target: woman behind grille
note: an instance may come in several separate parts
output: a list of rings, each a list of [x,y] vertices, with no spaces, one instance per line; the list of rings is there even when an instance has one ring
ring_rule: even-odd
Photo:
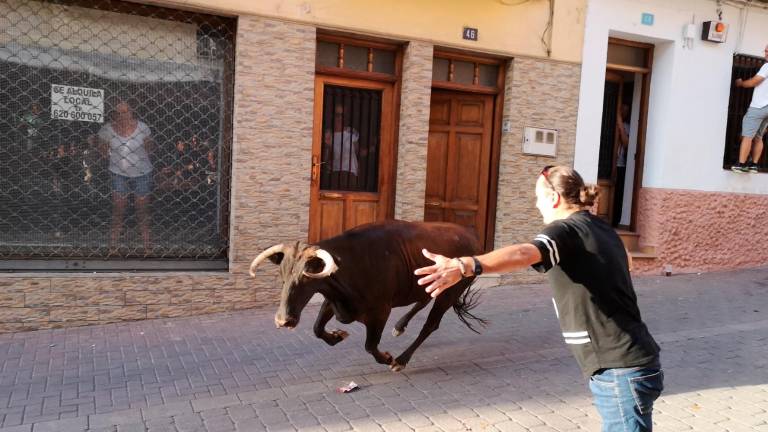
[[[109,169],[112,186],[112,219],[110,237],[110,249],[114,251],[118,247],[124,223],[125,212],[130,193],[134,195],[137,217],[145,254],[150,248],[150,194],[152,190],[152,166],[149,156],[152,144],[150,128],[143,122],[135,118],[131,104],[125,100],[119,100],[115,106],[112,119],[99,130],[98,135],[102,156],[109,158]]]
[[[345,112],[344,104],[337,101],[334,105],[333,127],[324,130],[323,160],[327,162],[330,158],[330,185],[327,189],[348,190],[358,190],[358,167],[359,143],[360,133],[349,124],[351,116],[350,112]]]

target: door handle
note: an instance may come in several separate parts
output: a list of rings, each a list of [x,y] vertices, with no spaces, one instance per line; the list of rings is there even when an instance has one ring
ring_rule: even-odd
[[[438,201],[434,201],[432,202],[428,202],[425,204],[429,206],[433,206],[437,207],[442,206],[443,203]]]
[[[343,198],[343,195],[338,193],[325,192],[321,192],[321,197],[326,198]]]
[[[313,183],[317,181],[319,174],[320,166],[326,162],[319,162],[319,157],[313,154],[312,158],[311,179]]]

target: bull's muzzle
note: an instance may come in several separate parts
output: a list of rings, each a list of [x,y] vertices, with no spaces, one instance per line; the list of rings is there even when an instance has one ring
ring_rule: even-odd
[[[298,319],[293,317],[288,317],[282,318],[277,315],[275,317],[275,324],[277,328],[287,328],[292,329],[296,327],[298,323]]]

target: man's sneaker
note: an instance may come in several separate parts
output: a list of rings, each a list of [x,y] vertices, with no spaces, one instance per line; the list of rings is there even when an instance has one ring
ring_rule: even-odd
[[[749,172],[748,168],[746,163],[737,163],[732,165],[731,170],[736,173],[744,173]]]
[[[747,168],[747,172],[752,173],[758,173],[758,167],[756,163],[752,162],[748,164],[746,168]]]

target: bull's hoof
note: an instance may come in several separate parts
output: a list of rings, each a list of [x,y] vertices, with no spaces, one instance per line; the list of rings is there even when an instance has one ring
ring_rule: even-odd
[[[391,371],[395,372],[399,372],[403,370],[405,367],[405,365],[402,365],[398,363],[395,361],[390,366]]]
[[[395,327],[392,331],[392,335],[395,337],[397,337],[404,333],[405,329],[406,328],[400,329],[399,329]]]
[[[328,333],[330,337],[326,340],[327,343],[332,346],[342,341],[349,336],[349,333],[345,331],[337,329]]]
[[[381,352],[379,358],[377,358],[377,362],[382,364],[389,365],[393,364],[394,360],[393,356],[388,352]]]

